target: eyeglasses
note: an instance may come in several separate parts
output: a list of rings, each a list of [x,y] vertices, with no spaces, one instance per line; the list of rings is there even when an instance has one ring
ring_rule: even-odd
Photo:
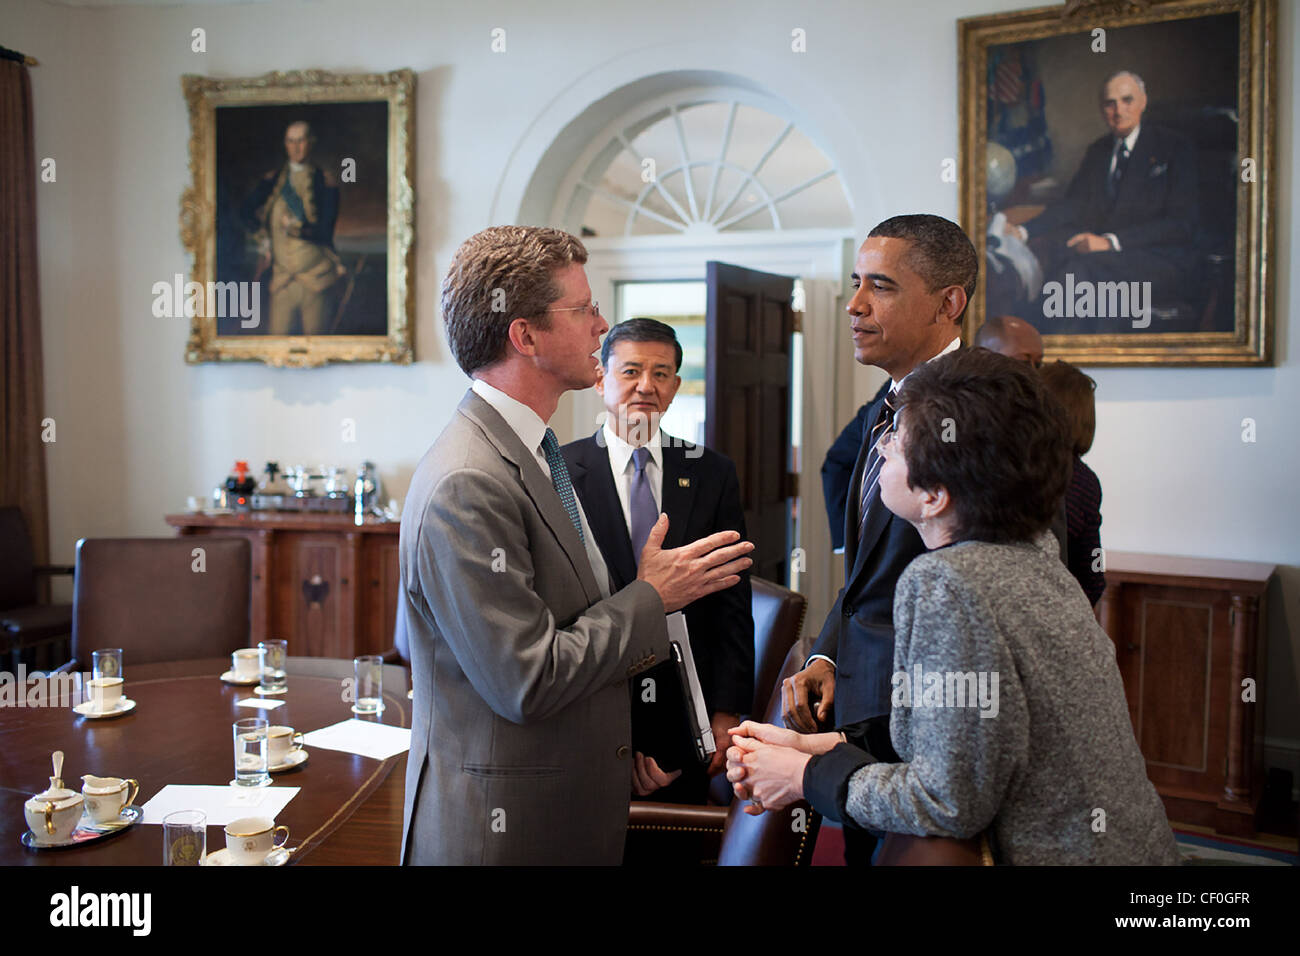
[[[894,443],[897,433],[897,424],[895,423],[882,432],[876,442],[875,449],[877,455],[881,455]]]
[[[595,318],[600,316],[599,303],[593,300],[590,305],[573,307],[556,308],[552,307],[547,309],[548,312],[553,311],[557,312],[562,311],[576,311],[585,312],[590,318]]]

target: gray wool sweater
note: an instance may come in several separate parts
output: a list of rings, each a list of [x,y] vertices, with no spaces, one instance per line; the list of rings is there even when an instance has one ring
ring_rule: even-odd
[[[1057,556],[1055,540],[1046,535],[1038,544],[960,543],[918,556],[898,580],[894,604],[895,640],[891,740],[903,763],[866,763],[849,776],[841,805],[856,823],[871,830],[968,838],[987,829],[996,862],[1012,864],[1177,864],[1181,860],[1159,796],[1146,776],[1144,760],[1135,740],[1111,641],[1096,621],[1086,596]]]

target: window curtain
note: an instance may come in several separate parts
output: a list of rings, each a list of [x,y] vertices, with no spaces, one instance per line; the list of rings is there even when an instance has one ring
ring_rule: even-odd
[[[20,507],[32,538],[36,565],[49,563],[48,497],[42,423],[45,417],[37,258],[36,207],[37,179],[30,75],[27,66],[7,55],[0,59],[0,338],[3,342],[3,363],[0,369],[0,504]]]

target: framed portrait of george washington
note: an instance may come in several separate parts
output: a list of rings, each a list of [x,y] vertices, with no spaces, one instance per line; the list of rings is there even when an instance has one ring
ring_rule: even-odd
[[[181,78],[190,118],[190,184],[181,198],[181,238],[191,258],[191,275],[155,284],[155,314],[185,314],[192,322],[184,359],[191,364],[215,361],[261,361],[273,366],[316,366],[331,362],[411,362],[413,357],[413,148],[414,74],[410,69],[380,74],[336,74],[320,71],[273,73],[254,78],[222,79],[188,75]]]
[[[979,285],[966,318],[967,341],[986,318],[1015,315],[1039,329],[1050,356],[1085,365],[1270,365],[1273,361],[1276,56],[1275,0],[1073,0],[1065,4],[958,21],[961,217],[982,258]]]

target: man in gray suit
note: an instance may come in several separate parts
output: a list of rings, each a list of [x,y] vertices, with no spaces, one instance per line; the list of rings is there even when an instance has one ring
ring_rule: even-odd
[[[661,549],[669,519],[662,515],[649,536],[636,580],[611,595],[608,572],[571,484],[555,435],[546,425],[564,392],[594,385],[600,336],[607,330],[585,276],[586,251],[576,238],[558,230],[504,225],[479,232],[458,249],[442,289],[442,311],[453,356],[474,382],[450,422],[418,465],[409,490],[401,526],[400,567],[414,687],[414,708],[404,813],[404,864],[618,864],[622,857],[630,790],[646,793],[675,779],[630,749],[630,708],[625,681],[668,654],[665,614],[739,582],[753,546],[730,530],[673,550]]]

